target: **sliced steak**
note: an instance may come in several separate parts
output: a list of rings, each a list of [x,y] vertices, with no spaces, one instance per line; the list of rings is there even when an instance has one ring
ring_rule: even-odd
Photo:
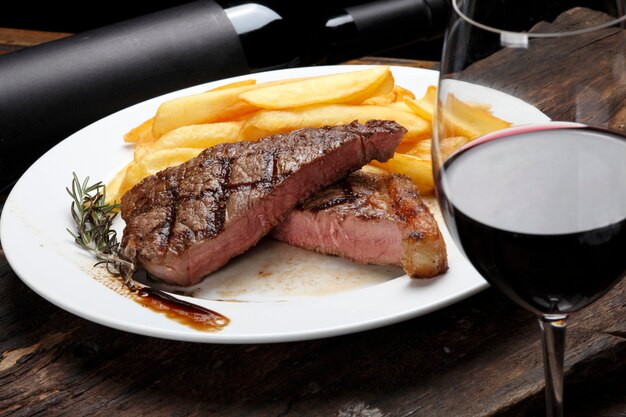
[[[279,134],[254,142],[242,142],[220,145],[207,149],[195,158],[181,165],[167,169],[145,179],[123,196],[121,207],[122,217],[126,222],[122,242],[124,253],[144,267],[153,275],[169,283],[187,286],[196,283],[254,245],[284,218],[285,214],[298,204],[323,188],[339,180],[373,159],[383,161],[391,157],[406,130],[393,121],[371,121],[363,125],[355,122],[349,125],[297,130],[287,134]]]
[[[358,171],[345,179],[323,190],[290,212],[285,219],[273,232],[272,237],[294,246],[325,254],[337,255],[360,263],[402,266],[410,276],[426,278],[435,276],[447,270],[447,259],[445,243],[433,215],[421,199],[413,181],[408,177],[394,174],[385,177]]]

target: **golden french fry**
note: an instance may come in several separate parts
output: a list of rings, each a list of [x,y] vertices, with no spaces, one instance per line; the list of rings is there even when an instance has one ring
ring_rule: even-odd
[[[290,83],[259,88],[241,93],[240,98],[254,106],[266,109],[283,109],[306,106],[323,103],[331,104],[338,103],[359,103],[373,95],[384,82],[391,91],[394,83],[389,83],[389,77],[393,81],[389,67],[383,66],[360,71],[316,77]]]
[[[211,123],[237,120],[255,111],[257,108],[239,98],[239,94],[249,90],[276,85],[281,85],[300,81],[304,78],[293,78],[258,84],[252,79],[235,82],[198,94],[177,98],[164,103],[160,106],[155,117],[155,121],[152,131],[155,138],[159,138],[167,132],[186,125]]]
[[[402,143],[396,150],[396,152],[410,155],[422,159],[431,159],[432,157],[431,151],[432,141],[431,139],[426,139],[417,142],[407,147],[402,147]],[[439,142],[440,152],[444,157],[445,159],[459,148],[471,140],[462,136],[455,136],[441,139]]]
[[[403,151],[412,147],[418,142],[424,139],[428,138],[432,136],[432,121],[425,119],[413,112],[409,106],[403,101],[399,101],[390,104],[386,106],[394,111],[398,114],[408,114],[418,118],[427,124],[427,133],[420,135],[405,135],[401,143],[398,147],[398,152],[403,152]]]
[[[185,148],[200,148],[204,149],[222,143],[236,142],[241,140],[240,133],[244,122],[240,121],[238,122],[225,122],[184,126],[168,132],[156,141],[150,144],[150,150],[154,151],[162,149]]]
[[[256,84],[256,80],[252,79],[246,79],[240,81],[234,82],[220,86],[217,87],[207,91],[207,92],[225,90],[227,89],[240,87],[254,85]]]
[[[120,189],[127,170],[132,163],[133,162],[129,163],[116,174],[113,178],[106,186],[106,204],[112,204],[121,200],[121,196]]]
[[[156,139],[160,138],[163,134],[180,127],[189,125],[211,123],[232,120],[255,111],[256,107],[240,99],[239,95],[244,92],[258,87],[254,84],[213,91],[174,99],[164,103],[160,106],[155,117],[152,133]]]
[[[414,112],[418,115],[432,122],[433,120],[437,97],[437,87],[432,85],[428,87],[426,92],[424,96],[418,100],[408,97],[403,98],[404,103]]]
[[[397,101],[387,105],[385,106],[387,107],[394,110],[395,111],[403,112],[411,114],[415,114],[414,113],[408,105],[402,101]],[[427,120],[427,119],[422,118],[422,119]],[[430,121],[428,121],[429,123],[430,125]]]
[[[374,166],[370,164],[367,164],[361,168],[361,171],[368,173],[377,175],[382,176],[389,174],[387,171],[379,167]]]
[[[134,128],[124,135],[124,142],[138,142],[147,140],[149,134],[151,137],[151,132],[154,118],[150,118],[138,126]]]
[[[422,159],[408,154],[395,153],[394,157],[383,163],[375,160],[370,163],[375,166],[383,169],[389,172],[398,173],[408,176],[414,181],[421,194],[431,194],[434,190],[434,183],[432,171],[431,159]]]
[[[140,133],[137,143],[149,143],[154,141],[155,139],[152,133],[152,129],[151,128],[145,130]]]
[[[367,105],[377,105],[382,106],[391,104],[395,102],[396,96],[393,91],[382,95],[375,96],[367,99],[360,104]]]
[[[404,140],[413,141],[430,136],[430,123],[423,119],[411,113],[396,110],[387,106],[351,105],[340,105],[320,105],[288,110],[273,110],[261,111],[251,116],[246,122],[242,130],[242,137],[248,140],[253,140],[276,133],[280,133],[302,128],[311,127],[315,128],[327,125],[333,125],[348,124],[355,120],[363,123],[372,119],[395,120],[408,130]]]
[[[349,103],[352,104],[379,105],[385,105],[393,103],[396,99],[396,92],[394,88],[395,81],[391,72],[389,71],[387,76],[385,78],[372,94],[367,98],[359,103]]]
[[[142,159],[148,154],[150,153],[150,151],[152,143],[148,142],[140,142],[142,143],[137,143],[135,146],[133,158],[134,158],[134,161],[138,162]]]
[[[431,151],[432,139],[426,139],[417,142],[408,149],[406,151],[398,149],[395,151],[416,157],[420,159],[426,159],[430,160],[432,156],[431,155]]]
[[[138,143],[135,147],[134,160],[138,162],[145,158],[149,154],[163,149],[192,148],[206,149],[221,143],[226,143],[237,142],[242,140],[240,133],[244,122],[223,122],[221,123],[211,123],[200,125],[183,126],[168,132],[155,142],[149,143]]]
[[[467,102],[465,103],[474,108],[488,112],[491,112],[492,106],[492,105],[487,103],[471,102]]]
[[[431,153],[432,139],[426,139],[417,142],[411,147],[402,152],[396,152],[393,158],[384,163],[374,161],[370,164],[376,168],[383,169],[386,171],[403,174],[408,176],[413,179],[421,193],[426,194],[432,193],[434,189],[434,183],[432,173],[432,157]],[[460,136],[444,138],[440,142],[440,146],[441,152],[445,159],[458,148],[469,142],[468,138]],[[396,150],[400,150],[401,146]]]
[[[387,105],[391,104],[395,102],[397,97],[396,92],[394,88],[394,81],[393,77],[390,72],[388,77],[386,78],[372,95],[372,96],[362,101],[360,104],[367,105]]]
[[[472,139],[490,132],[510,126],[510,123],[504,121],[492,115],[489,110],[492,107],[488,104],[462,101],[452,94],[449,94],[444,109],[444,117],[449,128],[445,134],[450,137],[459,136],[464,136]],[[436,104],[437,96],[437,88],[434,86],[429,86],[424,96],[418,100],[405,97],[403,101],[414,113],[432,122]]]
[[[159,150],[155,152],[146,154],[140,161],[135,161],[129,164],[120,186],[119,195],[122,195],[133,187],[146,177],[154,174],[169,167],[179,165],[197,156],[204,149],[194,148],[177,148],[175,149],[167,149]]]
[[[413,99],[415,99],[415,95],[411,91],[404,88],[398,85],[395,85],[393,89],[394,92],[396,96],[396,101],[402,101],[406,97]]]
[[[463,136],[472,139],[488,133],[509,127],[512,124],[494,116],[489,112],[470,105],[460,100],[454,94],[449,94],[447,97],[442,109],[445,129],[443,133],[444,137]]]
[[[421,139],[423,140],[413,141],[403,141],[396,147],[395,152],[400,153],[407,153],[417,145],[425,140],[430,140],[428,139]]]
[[[221,143],[229,143],[241,141],[240,132],[244,122],[239,122],[226,122],[184,126],[170,131],[154,142],[148,143],[138,143],[135,148],[134,155],[134,160],[138,162],[144,158],[147,154],[164,149],[187,148],[196,148],[205,149]]]
[[[445,160],[453,153],[459,148],[466,144],[471,140],[462,136],[454,136],[452,137],[448,137],[441,139],[439,143],[440,149],[440,153]]]

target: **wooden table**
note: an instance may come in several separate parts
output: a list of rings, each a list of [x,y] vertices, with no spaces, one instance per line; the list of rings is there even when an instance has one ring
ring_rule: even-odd
[[[543,415],[543,372],[538,328],[535,318],[491,289],[435,313],[381,329],[322,340],[266,345],[207,345],[177,342],[139,336],[97,325],[55,307],[26,287],[11,270],[0,247],[0,415],[28,416],[32,415],[269,416],[425,416],[466,417]],[[626,280],[621,283],[594,305],[571,318],[568,334],[565,397],[567,416],[626,417]],[[0,29],[0,51],[6,52],[62,36],[58,34]],[[390,59],[366,58],[356,61],[432,67],[430,63]]]

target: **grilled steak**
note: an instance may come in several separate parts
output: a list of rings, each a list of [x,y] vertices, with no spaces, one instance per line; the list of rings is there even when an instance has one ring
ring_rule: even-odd
[[[254,142],[242,142],[218,145],[205,150],[197,157],[181,165],[167,169],[145,179],[123,196],[121,207],[122,217],[126,222],[122,242],[124,253],[142,265],[153,275],[167,282],[180,285],[193,285],[228,262],[231,258],[244,252],[255,244],[284,218],[285,214],[299,203],[323,188],[346,176],[372,159],[383,161],[391,157],[406,130],[393,121],[371,121],[363,125],[355,122],[349,125],[297,130],[287,134],[279,134]]]
[[[358,171],[345,179],[320,192],[289,213],[285,219],[273,232],[273,237],[294,246],[326,254],[336,255],[362,263],[402,266],[410,276],[426,278],[435,276],[447,270],[447,255],[444,241],[434,218],[422,201],[415,185],[410,178],[395,174],[384,177]]]

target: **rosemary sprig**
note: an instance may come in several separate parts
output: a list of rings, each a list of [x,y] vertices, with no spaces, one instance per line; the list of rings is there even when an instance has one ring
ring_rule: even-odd
[[[112,227],[113,220],[118,215],[119,204],[106,204],[106,187],[101,181],[89,186],[89,176],[81,183],[74,172],[71,189],[65,188],[73,200],[71,204],[71,214],[76,226],[76,234],[67,228],[77,244],[90,253],[99,260],[95,265],[104,264],[110,273],[119,277],[131,291],[136,291],[137,287],[132,277],[136,269],[136,265],[122,254],[116,232]]]

